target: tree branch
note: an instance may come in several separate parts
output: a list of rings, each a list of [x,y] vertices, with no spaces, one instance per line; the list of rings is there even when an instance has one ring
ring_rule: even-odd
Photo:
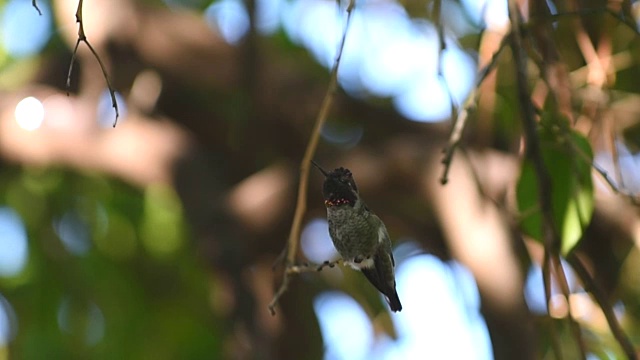
[[[512,28],[511,45],[516,71],[516,81],[518,101],[522,110],[521,114],[526,147],[525,156],[532,162],[537,180],[538,198],[542,215],[542,231],[544,250],[544,267],[545,297],[547,301],[547,307],[549,307],[551,275],[550,277],[551,264],[556,264],[556,274],[558,278],[565,276],[562,271],[558,253],[560,242],[560,236],[553,217],[552,198],[552,181],[544,162],[538,135],[535,110],[531,101],[528,86],[527,64],[520,31],[520,13],[515,0],[509,0],[509,12]],[[577,339],[582,358],[585,356],[580,335]],[[567,302],[569,305],[568,290],[561,286]],[[554,350],[559,358],[563,357],[555,345]],[[560,284],[566,284],[566,278],[560,280]],[[571,323],[574,335],[576,331],[575,325]],[[581,331],[578,326],[577,331]]]
[[[342,264],[343,260],[339,259],[334,261],[325,261],[321,264],[310,264],[306,263],[301,265],[291,265],[287,267],[286,272],[290,274],[297,274],[305,272],[318,272],[322,271],[325,267],[333,268],[337,265]]]
[[[475,86],[470,93],[462,106],[462,110],[457,114],[452,131],[449,137],[447,145],[443,150],[444,155],[442,161],[444,167],[440,182],[443,185],[447,184],[448,180],[448,175],[455,150],[458,146],[468,118],[469,112],[476,102],[476,98],[478,94],[478,89],[491,71],[496,67],[498,57],[506,46],[511,35],[509,32],[502,40],[498,49],[493,55],[490,61],[486,66],[479,70]]]
[[[37,11],[40,16],[42,16],[42,13],[38,6],[36,2],[36,0],[32,0],[32,5]]]
[[[78,30],[78,38],[73,53],[69,68],[66,84],[67,90],[67,95],[70,87],[72,70],[77,56],[77,51],[81,42],[84,42],[97,60],[99,64],[104,77],[107,84],[111,99],[112,106],[115,110],[115,119],[113,125],[115,128],[119,115],[119,110],[114,90],[105,67],[101,59],[94,48],[89,42],[84,32],[82,12],[83,6],[83,0],[79,0],[77,10],[75,15],[76,21],[79,25]],[[35,4],[35,0],[33,0],[34,6]]]
[[[286,269],[283,276],[283,281],[268,307],[272,315],[275,315],[275,309],[280,297],[287,291],[292,276],[295,272],[289,270],[294,266],[300,235],[302,222],[306,209],[309,168],[310,163],[313,158],[319,141],[320,131],[326,120],[333,101],[334,95],[337,89],[337,81],[339,65],[346,40],[347,33],[353,10],[355,6],[355,0],[350,0],[349,4],[346,10],[347,16],[343,33],[334,64],[331,73],[327,91],[323,100],[312,131],[310,139],[300,166],[300,179],[295,214],[286,247],[286,257],[285,259]]]

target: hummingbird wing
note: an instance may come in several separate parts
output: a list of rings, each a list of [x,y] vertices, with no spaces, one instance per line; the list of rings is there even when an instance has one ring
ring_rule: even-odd
[[[365,267],[360,269],[367,278],[381,293],[385,295],[392,311],[400,311],[402,308],[396,289],[395,275],[394,271],[395,261],[393,256],[390,238],[383,222],[375,215],[371,213],[369,220],[378,230],[378,243],[373,258],[374,267]]]
[[[396,282],[395,281],[393,267],[393,255],[380,246],[373,257],[374,263],[373,267],[366,268],[361,268],[361,271],[375,288],[383,294],[384,294],[391,309],[394,312],[403,310],[395,286]]]

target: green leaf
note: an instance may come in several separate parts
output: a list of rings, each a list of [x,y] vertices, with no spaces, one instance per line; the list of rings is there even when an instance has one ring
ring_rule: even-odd
[[[590,222],[594,207],[593,188],[591,173],[591,163],[593,159],[593,155],[589,142],[580,134],[568,129],[558,131],[558,127],[549,126],[539,131],[540,143],[544,164],[551,179],[552,217],[560,236],[560,247],[561,253],[564,257],[573,249],[581,238],[585,229]],[[539,201],[537,176],[532,162],[527,159],[523,162],[521,174],[516,189],[517,202],[520,213],[524,215],[521,224],[524,233],[543,243],[542,224],[542,216]]]

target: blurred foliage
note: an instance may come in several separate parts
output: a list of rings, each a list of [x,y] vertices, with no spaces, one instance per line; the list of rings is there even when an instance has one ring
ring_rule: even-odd
[[[210,292],[216,289],[192,246],[184,246],[181,241],[187,241],[180,204],[171,188],[157,185],[141,191],[121,182],[95,174],[82,174],[62,169],[38,169],[5,166],[0,176],[0,190],[2,205],[11,207],[20,214],[29,235],[29,257],[24,270],[14,278],[0,278],[1,293],[10,302],[18,316],[17,335],[10,345],[12,353],[21,354],[21,358],[108,359],[138,358],[167,359],[192,359],[215,358],[221,351],[219,320],[210,310]],[[90,234],[87,252],[75,254],[67,248],[55,231],[55,222],[69,212],[75,212]]]
[[[553,220],[560,234],[560,251],[564,257],[575,247],[589,223],[594,209],[594,198],[591,171],[591,164],[593,160],[593,155],[590,144],[585,137],[569,128],[567,119],[559,116],[544,115],[539,135],[544,163],[551,179]],[[524,216],[521,225],[524,232],[543,244],[542,221],[542,214],[539,205],[539,188],[535,167],[530,159],[526,159],[523,164],[516,190],[519,210]]]

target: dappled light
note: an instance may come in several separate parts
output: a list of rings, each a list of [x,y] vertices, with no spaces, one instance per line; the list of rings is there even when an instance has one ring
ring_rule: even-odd
[[[273,226],[275,221],[285,210],[287,197],[286,190],[290,183],[286,167],[279,165],[275,165],[258,172],[240,182],[230,193],[229,200],[229,205],[234,213],[248,226],[257,229],[266,229]]]
[[[44,2],[40,8],[43,15],[39,16],[28,1],[14,0],[9,0],[0,11],[0,34],[2,46],[9,56],[18,58],[36,55],[47,43],[51,35],[51,12],[48,3]],[[5,54],[0,54],[1,58]]]
[[[182,207],[179,199],[173,189],[161,184],[153,184],[146,188],[145,194],[143,218],[141,228],[141,239],[147,251],[152,255],[159,258],[163,258],[172,257],[183,245],[185,235],[184,230]]]
[[[18,275],[26,266],[28,259],[28,246],[26,230],[23,222],[19,215],[11,208],[7,207],[1,207],[0,212],[0,277],[12,277]]]
[[[9,343],[14,338],[18,331],[18,320],[15,311],[7,299],[0,294],[0,354],[6,354]]]
[[[394,105],[401,114],[414,121],[441,121],[450,117],[452,104],[459,106],[467,96],[474,80],[474,64],[469,55],[460,49],[453,39],[447,39],[446,50],[439,61],[437,55],[439,50],[437,29],[433,25],[423,21],[410,19],[403,8],[395,3],[382,2],[378,3],[366,3],[355,17],[349,40],[346,44],[344,58],[339,77],[342,87],[356,96],[369,93],[376,96],[393,98]],[[333,64],[338,36],[343,25],[331,2],[319,0],[302,0],[293,3],[284,16],[283,26],[293,40],[306,46],[324,66],[329,67]],[[325,31],[316,31],[321,27]]]
[[[82,255],[86,254],[90,247],[89,230],[86,223],[76,211],[70,211],[62,215],[61,219],[54,220],[53,226],[56,233],[67,251],[75,255]]]
[[[333,260],[339,255],[331,242],[328,230],[328,224],[326,220],[322,219],[313,219],[303,228],[301,235],[301,250],[306,258],[315,263],[320,263]]]
[[[263,0],[36,0],[0,0],[0,359],[26,358],[265,359],[617,359],[637,357],[640,346],[640,100],[640,35],[638,2],[605,2],[470,0],[399,1]]]
[[[398,268],[398,290],[404,301],[405,308],[394,321],[398,329],[398,342],[390,346],[391,358],[419,359],[424,358],[491,359],[492,355],[486,325],[479,311],[480,301],[476,285],[469,271],[456,262],[444,263],[432,256],[423,255],[407,258]]]
[[[210,25],[219,31],[222,36],[228,44],[236,45],[245,36],[249,29],[249,17],[245,8],[241,1],[237,0],[221,0],[208,7],[205,11],[205,17]]]
[[[360,125],[334,122],[328,122],[321,132],[322,137],[327,141],[336,145],[341,146],[347,149],[355,147],[361,141],[364,131],[364,127]]]
[[[344,294],[337,292],[327,292],[317,296],[314,301],[314,309],[318,317],[320,327],[326,347],[325,358],[330,359],[334,358],[339,359],[349,358],[356,359],[365,359],[369,358],[368,349],[372,347],[374,333],[365,313],[355,300]]]
[[[104,335],[105,329],[105,321],[103,313],[95,303],[82,304],[77,300],[73,300],[67,296],[62,298],[58,307],[57,314],[57,320],[59,328],[64,332],[84,340],[84,344],[88,346],[94,346],[101,340]]]

